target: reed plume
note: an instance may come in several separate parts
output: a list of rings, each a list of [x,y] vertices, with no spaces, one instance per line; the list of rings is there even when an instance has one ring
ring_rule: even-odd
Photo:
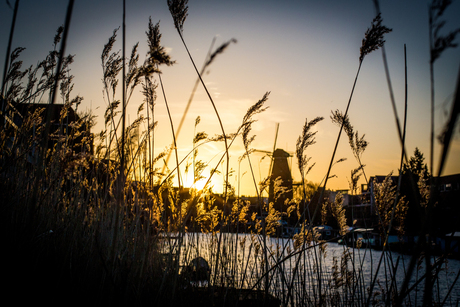
[[[309,162],[311,158],[306,155],[306,151],[308,147],[316,143],[315,136],[317,131],[314,132],[310,130],[319,122],[325,118],[322,117],[317,117],[310,121],[307,120],[307,118],[303,127],[301,135],[298,138],[296,144],[296,154],[298,167],[301,173],[302,181],[304,181],[304,178],[314,166],[314,164],[307,168]]]
[[[369,54],[373,51],[377,50],[385,44],[384,35],[392,31],[393,30],[382,25],[382,21],[381,14],[378,14],[373,20],[370,28],[365,32],[365,36],[362,41],[362,45],[360,48],[360,54],[359,61],[362,62],[365,56]]]
[[[165,49],[161,44],[161,38],[162,36],[160,32],[160,22],[157,22],[154,26],[150,16],[148,27],[148,31],[145,32],[147,37],[148,46],[147,57],[144,69],[149,73],[155,72],[156,73],[162,73],[158,68],[159,65],[163,65],[170,66],[176,63],[171,59]]]
[[[361,164],[360,159],[363,153],[367,147],[369,143],[364,139],[365,135],[359,136],[358,131],[354,131],[354,129],[350,122],[349,117],[344,117],[340,110],[332,111],[331,119],[333,123],[339,126],[339,127],[343,125],[343,128],[347,135],[348,136],[350,148],[352,149],[353,154],[359,163]]]
[[[430,146],[430,171],[433,175],[434,171],[433,167],[434,159],[434,105],[435,107],[434,65],[435,61],[440,57],[442,53],[448,49],[457,47],[457,44],[454,42],[458,33],[460,33],[460,28],[451,31],[445,35],[441,35],[440,32],[447,22],[441,19],[446,9],[452,4],[452,0],[433,0],[429,7],[429,32],[430,54],[430,72],[431,94],[431,123]]]
[[[168,0],[167,2],[169,9],[174,21],[175,28],[181,33],[183,32],[183,25],[188,15],[188,0]]]
[[[343,236],[348,232],[348,228],[347,221],[345,214],[345,210],[343,207],[343,194],[339,191],[336,195],[334,202],[331,206],[332,216],[336,219],[338,226],[340,235]]]
[[[430,63],[434,63],[441,55],[444,51],[448,49],[457,47],[457,43],[454,42],[458,33],[460,33],[460,28],[455,29],[451,31],[445,35],[440,35],[440,32],[445,25],[447,21],[441,19],[446,9],[452,4],[452,0],[433,0],[429,7],[429,17],[430,39]]]
[[[392,30],[382,25],[382,19],[379,13],[374,19],[372,23],[370,28],[365,32],[365,36],[362,41],[362,45],[360,49],[360,53],[358,69],[355,78],[346,109],[342,116],[343,120],[348,118],[348,112],[352,99],[361,67],[364,59],[366,55],[377,49],[384,44],[383,36]],[[342,120],[337,138],[327,172],[325,178],[323,188],[320,195],[319,202],[323,196],[326,189],[327,182],[330,177],[330,172],[332,167],[334,163],[336,153],[343,128],[346,121]]]
[[[408,207],[404,197],[400,197],[394,209],[393,208],[396,196],[396,186],[392,184],[391,173],[385,177],[384,182],[380,183],[375,180],[373,184],[375,201],[377,212],[380,218],[380,226],[383,234],[385,234],[389,228],[391,222],[397,230],[399,235],[404,234],[404,223],[407,213]]]

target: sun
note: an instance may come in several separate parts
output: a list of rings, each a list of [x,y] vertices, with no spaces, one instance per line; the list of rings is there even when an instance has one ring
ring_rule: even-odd
[[[194,189],[197,191],[202,191],[205,187],[205,186],[209,179],[209,174],[203,173],[202,172],[202,177],[194,183],[194,180],[193,175],[187,174],[184,178],[183,186],[187,188]],[[213,176],[209,182],[206,187],[207,190],[212,188],[213,193],[223,193],[222,189],[223,183],[222,184],[222,179],[217,176]]]
[[[206,184],[207,180],[207,178],[202,178],[204,179],[201,179],[196,182],[190,187],[194,188],[199,191],[203,190]],[[209,187],[209,184],[208,185]]]
[[[187,176],[186,180],[184,184],[185,187],[199,191],[203,190],[205,186],[208,179],[209,178],[202,178],[198,180],[194,183],[194,178],[191,176]],[[213,185],[213,180],[211,180],[207,186],[208,188]]]

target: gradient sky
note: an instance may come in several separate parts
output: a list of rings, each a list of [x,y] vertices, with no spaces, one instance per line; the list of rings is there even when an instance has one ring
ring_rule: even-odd
[[[326,118],[317,125],[316,144],[309,148],[307,154],[316,165],[306,179],[319,183],[326,174],[339,129],[329,119],[332,110],[345,110],[358,66],[359,50],[365,32],[376,13],[372,1],[333,1],[189,0],[189,14],[184,25],[184,37],[197,64],[200,68],[214,37],[217,46],[232,38],[237,39],[211,66],[204,79],[213,97],[227,133],[234,132],[249,107],[269,91],[268,110],[258,116],[252,132],[257,135],[252,147],[272,151],[275,135],[276,123],[280,123],[277,146],[292,153],[305,121],[320,116]],[[429,158],[430,91],[428,29],[428,1],[388,0],[380,3],[384,24],[394,30],[385,37],[389,67],[400,119],[403,115],[404,97],[404,43],[407,47],[408,85],[407,149],[411,155],[416,146]],[[399,166],[400,147],[383,66],[382,54],[380,49],[365,57],[349,112],[351,123],[360,134],[365,134],[369,145],[362,158],[367,176],[396,174]],[[106,104],[102,94],[100,52],[114,29],[122,26],[122,1],[98,0],[77,0],[74,7],[66,53],[75,54],[75,62],[72,67],[75,85],[73,94],[85,97],[81,108],[90,109],[99,117],[95,133],[101,131]],[[176,31],[166,1],[127,0],[126,28],[127,50],[139,41],[140,63],[144,60],[147,47],[145,32],[151,15],[153,23],[160,21],[161,41],[177,64],[162,69],[162,77],[175,126],[179,123],[196,79],[196,74]],[[64,23],[67,1],[47,0],[21,0],[13,46],[27,47],[21,58],[26,66],[34,65],[50,51],[56,29]],[[440,133],[449,113],[460,63],[460,48],[446,50],[435,64],[436,134]],[[193,101],[178,142],[180,159],[191,149],[195,117],[202,116],[198,130],[212,135],[220,133],[218,122],[209,100],[200,86]],[[346,138],[343,134],[335,159],[346,157],[347,161],[335,166],[331,172],[338,177],[329,180],[328,187],[334,189],[347,189],[351,170],[358,166],[350,151]],[[156,132],[156,153],[172,143],[171,132],[163,98],[159,95],[156,108],[156,118],[159,122]],[[0,4],[0,58],[4,59],[13,12],[3,0]],[[444,175],[460,173],[460,137],[457,129]],[[224,150],[222,145],[203,145],[198,156],[213,167]],[[444,15],[447,22],[443,33],[460,26],[460,4],[457,0]],[[268,175],[269,159],[262,159],[263,154],[255,153],[251,156],[257,181]],[[134,121],[136,111],[143,98],[136,93],[128,105],[129,121]],[[244,152],[240,141],[231,148],[231,168],[238,170],[237,158]],[[247,173],[242,180],[242,194],[254,194],[254,187]],[[295,181],[300,178],[295,158],[292,158],[292,170]],[[435,162],[437,166],[440,147],[435,147]],[[241,173],[248,170],[246,159],[241,165]],[[114,49],[122,49],[120,36]],[[221,189],[220,183],[214,181],[216,192]],[[235,175],[229,183],[235,184]],[[0,65],[3,72],[3,60]]]

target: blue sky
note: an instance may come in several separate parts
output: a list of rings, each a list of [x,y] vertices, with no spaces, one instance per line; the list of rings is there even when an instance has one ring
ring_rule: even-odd
[[[269,90],[268,110],[260,115],[252,130],[257,136],[253,144],[254,148],[271,151],[274,142],[276,123],[280,124],[277,146],[291,152],[295,152],[295,143],[306,119],[322,116],[326,119],[318,124],[317,143],[310,148],[308,154],[316,164],[307,179],[320,182],[327,170],[338,130],[329,119],[330,111],[338,109],[344,111],[358,66],[359,50],[364,33],[375,15],[374,1],[239,1],[190,0],[187,20],[184,25],[184,37],[198,66],[202,64],[212,40],[216,36],[216,46],[232,38],[238,40],[213,62],[204,79],[215,101],[227,132],[233,132],[240,123],[247,109]],[[429,85],[428,1],[389,1],[380,3],[384,24],[394,30],[386,36],[386,48],[390,71],[399,113],[402,118],[404,98],[404,44],[407,44],[408,78],[408,121],[407,149],[411,154],[417,145],[429,160]],[[382,52],[378,50],[365,57],[349,112],[351,123],[360,134],[365,134],[370,145],[362,157],[368,176],[396,173],[399,166],[400,148],[383,67]],[[75,83],[74,94],[84,96],[83,108],[92,109],[102,123],[102,115],[106,106],[102,93],[100,52],[114,29],[120,27],[122,22],[122,1],[97,1],[81,0],[75,2],[66,53],[75,54],[75,62],[72,68]],[[140,61],[143,61],[147,46],[145,35],[150,15],[154,24],[159,20],[163,44],[177,64],[163,68],[162,77],[175,124],[179,123],[197,76],[175,29],[165,1],[127,0],[126,30],[127,50],[139,41]],[[21,0],[13,46],[27,47],[21,56],[25,66],[32,65],[43,59],[51,48],[55,30],[64,23],[67,1],[45,0],[41,1]],[[449,111],[460,62],[460,48],[447,50],[435,64],[436,108],[436,133],[440,132]],[[212,135],[220,132],[217,119],[201,87],[196,94],[178,141],[179,155],[185,155],[191,146],[194,119],[199,115],[202,120],[198,129]],[[337,177],[329,181],[329,187],[336,189],[348,188],[349,171],[357,166],[346,139],[342,137],[336,158],[345,157],[349,159],[332,170]],[[163,100],[159,98],[157,102],[157,152],[171,143],[171,134]],[[4,0],[0,5],[0,33],[2,40],[0,47],[0,58],[4,60],[12,14]],[[460,136],[456,133],[445,174],[460,173]],[[459,27],[460,4],[457,0],[446,13],[445,32]],[[200,149],[200,157],[212,165],[214,156],[223,150],[217,145],[209,145]],[[260,178],[267,175],[268,159],[261,160],[262,155],[254,154],[250,161],[260,169]],[[129,105],[130,121],[134,121],[135,111],[142,101],[141,94],[135,94]],[[237,168],[236,158],[243,153],[239,142],[232,147],[232,167]],[[246,174],[243,193],[250,194],[255,192]],[[299,179],[296,163],[292,158],[293,178]],[[121,36],[115,48],[121,49]],[[435,152],[437,162],[438,145]]]

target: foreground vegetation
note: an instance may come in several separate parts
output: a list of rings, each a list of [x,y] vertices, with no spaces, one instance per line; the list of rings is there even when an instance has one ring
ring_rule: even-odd
[[[237,131],[226,133],[212,97],[208,96],[222,131],[221,135],[211,138],[204,132],[195,132],[194,147],[181,162],[178,157],[174,124],[169,116],[173,137],[170,148],[160,153],[154,153],[155,131],[155,102],[160,89],[168,108],[161,80],[161,66],[175,64],[162,47],[159,24],[148,23],[147,40],[149,51],[143,63],[139,65],[138,44],[125,56],[124,38],[122,52],[112,51],[118,35],[117,29],[103,47],[101,58],[105,99],[108,105],[104,118],[104,130],[96,134],[89,133],[95,122],[91,114],[81,114],[72,122],[67,121],[82,101],[81,97],[72,97],[71,56],[65,56],[65,47],[73,1],[69,1],[66,24],[58,30],[48,57],[36,66],[23,70],[19,59],[22,47],[8,53],[2,87],[2,127],[0,137],[1,215],[8,265],[11,269],[7,290],[32,293],[37,300],[105,304],[231,306],[248,304],[296,306],[311,305],[376,305],[459,304],[450,297],[458,276],[452,281],[442,274],[448,267],[445,255],[434,258],[429,242],[433,227],[429,221],[436,201],[436,177],[421,173],[411,177],[415,203],[410,204],[420,210],[420,239],[411,260],[406,264],[385,246],[380,258],[370,260],[378,266],[368,274],[366,253],[344,246],[342,253],[327,261],[328,245],[313,228],[312,220],[329,212],[335,220],[340,236],[344,236],[353,222],[346,220],[341,193],[332,204],[323,201],[332,166],[339,161],[335,154],[342,131],[346,133],[358,167],[351,171],[350,190],[356,193],[359,178],[366,175],[361,160],[367,141],[355,131],[347,116],[361,67],[367,54],[384,47],[384,35],[392,30],[384,26],[380,13],[375,17],[363,40],[355,82],[345,111],[333,111],[331,118],[340,128],[328,171],[315,197],[308,197],[306,176],[314,165],[308,156],[308,148],[315,143],[315,126],[325,119],[318,117],[306,121],[296,144],[296,156],[302,183],[301,196],[287,201],[285,213],[262,201],[261,195],[273,177],[258,185],[252,175],[259,200],[255,207],[237,197],[230,198],[229,169],[229,152],[234,142],[241,139],[245,149],[244,159],[250,161],[252,136],[251,129],[257,115],[265,110],[269,91],[247,111]],[[379,205],[378,216],[384,242],[393,228],[403,232],[407,203],[399,194],[400,181],[397,190],[383,184],[376,200]],[[208,189],[184,191],[181,181],[181,172],[191,169],[197,182],[206,167],[211,168],[211,176],[222,176],[227,184],[221,200]],[[433,44],[431,66],[445,48],[452,47],[457,31],[443,37],[439,35],[442,14],[449,2],[433,1],[430,11]],[[282,215],[295,215],[300,231],[290,240],[272,240]],[[182,33],[187,14],[187,0],[167,1],[175,26],[187,52],[187,46]],[[199,159],[198,148],[208,142],[224,143],[225,152],[215,166]],[[444,149],[438,176],[442,171],[460,104],[457,87],[451,118],[442,137]],[[136,119],[126,127],[126,106],[135,90],[141,90],[145,99],[139,106]],[[395,115],[402,147],[400,169],[409,166],[405,149],[405,127]],[[174,170],[161,169],[158,162],[172,154],[176,157]],[[233,41],[229,41],[210,54],[205,66],[209,65]],[[63,102],[58,119],[53,121],[52,107],[60,96]],[[23,106],[43,101],[48,96],[47,107],[23,109]],[[207,93],[205,85],[190,53],[198,78]],[[275,184],[277,197],[285,192],[280,184]],[[226,172],[219,174],[216,167],[225,164]],[[202,263],[197,257],[205,257],[209,267]],[[180,186],[171,186],[175,175]],[[192,165],[185,165],[187,156],[192,158]],[[122,99],[118,100],[115,93],[121,89]],[[417,267],[424,267],[424,274],[418,273]],[[402,269],[404,278],[398,281],[398,277]],[[440,282],[447,290],[439,291]]]

